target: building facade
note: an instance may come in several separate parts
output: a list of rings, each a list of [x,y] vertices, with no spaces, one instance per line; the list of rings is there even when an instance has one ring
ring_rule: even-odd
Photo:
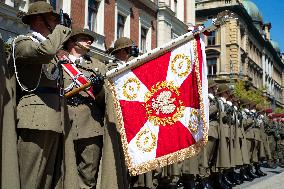
[[[58,13],[60,9],[71,16],[74,27],[80,27],[89,29],[96,37],[93,47],[93,51],[99,58],[103,58],[105,50],[113,46],[116,39],[123,36],[131,38],[135,44],[139,47],[140,52],[144,53],[175,38],[180,35],[184,34],[187,30],[187,24],[195,25],[195,0],[121,0],[47,0]],[[23,34],[28,31],[28,27],[22,24],[20,19],[15,15],[20,11],[26,12],[30,3],[38,0],[0,0],[0,15],[1,23],[0,32],[4,41],[19,34]]]
[[[251,0],[198,0],[196,3],[196,21],[198,25],[210,18],[215,17],[220,12],[224,10],[229,10],[233,12],[236,18],[237,19],[231,19],[218,30],[206,37],[206,48],[208,71],[209,77],[212,77],[219,82],[229,83],[233,85],[234,82],[241,79],[254,88],[263,89],[265,94],[271,101],[272,106],[276,107],[277,106],[284,107],[284,81],[284,66],[279,47],[276,42],[272,41],[270,35],[271,23],[264,23],[260,12],[256,5]]]

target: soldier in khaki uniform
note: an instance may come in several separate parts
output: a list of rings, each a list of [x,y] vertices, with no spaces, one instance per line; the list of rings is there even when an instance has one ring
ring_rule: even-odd
[[[59,72],[57,64],[58,60],[56,55],[68,39],[71,33],[71,29],[59,24],[59,15],[54,13],[51,5],[43,1],[40,1],[35,3],[31,4],[26,15],[22,17],[22,21],[30,26],[31,30],[26,36],[20,36],[15,39],[14,43],[14,47],[15,70],[18,81],[21,87],[25,92],[19,100],[17,108],[18,124],[17,123],[18,135],[18,150],[21,185],[21,189],[40,188],[61,188],[61,180],[62,144],[62,136],[63,128],[61,124],[61,105],[62,99],[60,95],[58,86]]]
[[[97,180],[99,165],[103,143],[103,118],[105,102],[104,101],[104,93],[102,89],[103,85],[103,78],[100,74],[105,74],[105,65],[97,60],[89,57],[87,54],[94,39],[91,33],[84,29],[78,29],[73,29],[72,34],[65,45],[68,53],[69,63],[78,69],[89,81],[93,82],[92,89],[95,99],[90,96],[84,90],[67,98],[68,109],[72,133],[74,141],[77,165],[79,176],[79,180],[80,188],[95,188]],[[65,92],[73,91],[71,90],[76,87],[76,84],[71,76],[68,75],[66,71],[64,71],[64,80]]]
[[[266,131],[266,128],[270,127],[269,126],[269,121],[267,116],[265,112],[263,112],[263,125],[262,123],[260,127],[261,133],[261,137],[263,142],[263,146],[266,157],[265,159],[267,160],[267,166],[269,163],[269,167],[271,165],[272,157],[271,150],[269,144],[269,140],[268,135]]]
[[[254,111],[255,104],[250,101],[248,101],[247,106],[244,110],[247,117],[246,121],[244,124],[245,133],[247,142],[246,141],[247,146],[250,163],[246,168],[246,172],[249,177],[253,179],[260,177],[254,173],[252,167],[253,162],[257,162],[258,160],[256,155],[256,151],[254,154],[254,152],[256,149],[256,144],[257,144],[260,137],[259,137],[258,133],[256,133],[254,128],[255,126],[255,116],[254,118],[255,109]]]
[[[229,180],[235,185],[240,185],[242,182],[240,178],[239,179],[239,174],[234,171],[234,168],[238,168],[243,165],[243,161],[241,149],[241,144],[240,142],[243,137],[241,130],[241,127],[239,117],[240,112],[239,111],[239,99],[234,95],[236,94],[232,93],[232,99],[231,97],[232,104],[229,108],[231,118],[230,125],[230,135],[231,133],[230,139],[231,137],[230,144],[230,149],[231,165],[231,169],[228,174]]]
[[[101,171],[100,176],[101,178],[100,189],[110,188],[115,189],[129,189],[129,177],[127,171],[126,165],[124,161],[123,151],[120,137],[115,112],[114,101],[112,93],[110,90],[108,81],[107,80],[104,87],[105,91],[106,104],[105,117],[105,124],[104,141],[102,161]],[[108,50],[108,53],[112,54],[118,61],[113,62],[108,64],[108,70],[114,69],[120,64],[128,61],[133,58],[130,53],[130,49],[133,44],[131,39],[123,37],[116,40],[114,47]],[[137,185],[147,185],[143,182],[145,181],[141,176],[141,181],[136,181]],[[148,185],[152,185],[152,181],[151,183]]]
[[[213,175],[216,171],[216,155],[215,150],[216,152],[217,142],[219,137],[218,132],[218,117],[220,113],[216,96],[217,87],[217,83],[214,80],[210,79],[208,81],[208,86],[209,108],[209,126],[208,137],[208,141],[204,148],[200,153],[198,156],[199,166],[199,175],[201,178],[200,185],[199,183],[200,188],[204,188],[209,189],[213,188],[209,178],[212,172]]]
[[[247,115],[245,111],[245,107],[248,103],[249,102],[245,99],[240,99],[240,111],[239,116],[238,118],[240,123],[239,128],[239,142],[241,153],[242,160],[243,164],[240,168],[240,179],[243,181],[251,181],[252,179],[246,173],[245,169],[250,163],[249,152],[248,152],[246,135],[245,134],[245,127],[247,126],[248,120]]]
[[[254,147],[253,154],[254,158],[253,159],[253,163],[255,170],[255,174],[260,177],[262,176],[266,176],[267,174],[261,171],[260,166],[261,161],[265,159],[266,155],[264,149],[264,145],[265,139],[263,139],[261,131],[261,127],[263,124],[263,116],[260,111],[260,107],[258,106],[256,106],[256,111],[258,111],[254,113],[255,115],[254,126],[253,130],[254,134]]]
[[[216,161],[216,167],[218,171],[218,173],[214,174],[215,181],[214,186],[220,188],[231,188],[233,184],[231,183],[226,174],[230,169],[231,165],[230,152],[230,146],[231,142],[230,137],[231,136],[230,123],[231,118],[227,111],[228,107],[229,107],[229,103],[227,103],[227,99],[229,99],[231,94],[229,87],[225,84],[222,84],[218,85],[217,95],[219,96],[218,101],[218,105],[220,109],[220,113],[218,123],[219,121],[218,134],[219,138],[218,142]]]
[[[18,162],[17,145],[16,122],[16,90],[13,70],[9,68],[8,60],[9,60],[6,56],[7,49],[4,49],[4,43],[0,37],[0,112],[1,144],[1,176],[0,180],[1,186],[0,188],[9,188],[18,189],[20,188],[19,167]]]
[[[133,41],[130,39],[126,37],[122,37],[118,39],[117,39],[114,44],[114,48],[112,49],[111,53],[114,57],[120,61],[125,62],[127,62],[131,60],[136,56],[137,56],[138,51],[133,47],[135,47]],[[131,175],[129,183],[131,188],[155,188],[157,184],[157,181],[156,184],[154,179],[153,181],[153,174],[155,174],[155,172],[153,171],[148,172],[137,176],[132,177]],[[108,111],[107,114],[109,114]]]

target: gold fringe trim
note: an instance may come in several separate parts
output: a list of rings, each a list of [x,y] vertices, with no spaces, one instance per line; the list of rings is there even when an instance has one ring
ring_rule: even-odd
[[[206,123],[202,93],[202,89],[199,70],[199,64],[197,48],[196,42],[195,40],[194,44],[195,60],[195,70],[197,74],[198,91],[200,98],[200,103],[201,115],[203,122],[203,138],[194,144],[187,148],[178,151],[146,162],[138,165],[134,165],[128,149],[128,144],[125,131],[122,113],[119,101],[117,97],[118,96],[115,87],[114,82],[109,79],[108,85],[114,97],[114,103],[116,114],[117,122],[119,130],[121,137],[123,150],[125,158],[125,161],[131,175],[135,176],[136,175],[145,173],[152,170],[179,162],[198,154],[206,144],[208,140],[208,128],[206,127]]]

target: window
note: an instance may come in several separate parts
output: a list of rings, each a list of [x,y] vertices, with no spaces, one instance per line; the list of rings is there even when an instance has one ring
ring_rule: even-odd
[[[142,27],[141,28],[141,36],[140,49],[142,53],[145,53],[146,51],[146,41],[148,30],[146,28]]]
[[[215,42],[216,36],[216,32],[214,31],[210,33],[211,34],[207,36],[207,45],[210,46],[215,45],[216,41]]]
[[[56,11],[56,5],[57,7],[56,1],[58,0],[50,0],[50,4],[52,5],[54,11],[55,9]]]
[[[208,74],[209,75],[216,75],[217,71],[217,58],[208,58],[207,60]]]
[[[117,39],[124,36],[125,19],[125,17],[119,14],[118,13],[117,22]]]
[[[97,28],[97,19],[98,5],[99,3],[95,0],[88,0],[88,24],[89,30],[96,32]]]

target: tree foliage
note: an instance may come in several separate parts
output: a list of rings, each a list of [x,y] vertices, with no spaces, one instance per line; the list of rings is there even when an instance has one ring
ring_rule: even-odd
[[[251,102],[256,104],[259,109],[265,109],[270,108],[270,103],[264,95],[263,97],[263,89],[257,89],[247,88],[244,83],[243,81],[238,81],[235,85],[235,93],[238,98],[247,100]]]

